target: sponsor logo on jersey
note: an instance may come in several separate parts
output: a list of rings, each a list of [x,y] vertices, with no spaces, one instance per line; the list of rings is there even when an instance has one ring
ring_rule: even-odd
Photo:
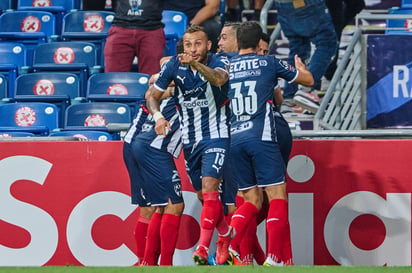
[[[191,98],[191,101],[184,101],[183,104],[184,107],[187,108],[191,109],[199,107],[203,108],[204,107],[208,107],[208,101],[205,99],[201,99]]]
[[[258,57],[254,59],[243,59],[230,63],[230,72],[236,72],[248,70],[254,70],[259,69],[260,65]]]
[[[239,133],[244,131],[249,130],[253,128],[253,122],[251,121],[247,121],[249,122],[242,123],[231,127],[231,134],[234,134]]]

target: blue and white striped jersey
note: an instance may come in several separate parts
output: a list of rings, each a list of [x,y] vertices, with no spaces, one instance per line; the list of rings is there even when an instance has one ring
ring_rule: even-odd
[[[175,89],[174,98],[179,110],[182,133],[182,140],[184,145],[191,145],[198,143],[202,140],[225,138],[229,138],[229,123],[230,111],[227,94],[228,94],[228,82],[220,87],[215,86],[210,83],[199,73],[191,69],[189,65],[181,65],[176,55],[162,69],[158,79],[154,85],[157,89],[164,91],[173,80],[175,84]],[[208,54],[207,66],[211,68],[218,68],[227,72],[228,60],[225,56]]]
[[[229,80],[230,86],[229,95],[231,102],[232,115],[231,119],[232,129],[231,127],[232,144],[241,142],[254,140],[269,141],[276,141],[276,132],[274,128],[273,101],[273,93],[274,89],[278,84],[278,78],[282,78],[292,83],[296,78],[299,73],[295,68],[285,62],[280,60],[273,56],[267,55],[257,55],[251,52],[250,54],[238,55],[230,59],[230,76]]]
[[[173,99],[169,98],[161,101],[160,110],[165,118],[169,121],[171,128],[167,133],[165,137],[161,135],[157,135],[154,129],[155,123],[152,117],[146,108],[142,104],[133,120],[133,122],[125,136],[124,141],[128,143],[135,141],[144,142],[155,148],[169,153],[177,158],[182,150],[181,133],[178,113]]]

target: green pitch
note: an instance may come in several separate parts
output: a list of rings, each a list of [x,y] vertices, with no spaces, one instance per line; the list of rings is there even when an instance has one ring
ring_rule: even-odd
[[[246,266],[242,267],[238,266],[197,266],[199,267],[191,266],[157,267],[91,267],[69,266],[47,266],[45,267],[0,267],[0,273],[63,273],[190,273],[194,272],[199,273],[207,273],[211,272],[222,273],[264,273],[268,272],[285,273],[382,273],[412,273],[412,267],[398,267],[348,266],[304,266],[276,267],[268,268],[260,266]]]

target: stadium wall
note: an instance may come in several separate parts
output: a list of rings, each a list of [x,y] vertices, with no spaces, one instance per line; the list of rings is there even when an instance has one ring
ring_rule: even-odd
[[[0,149],[0,266],[78,265],[83,266],[133,266],[136,262],[133,230],[140,210],[131,205],[128,175],[122,159],[122,142],[96,142],[92,141],[70,142],[11,142],[1,141]],[[295,140],[288,169],[289,210],[295,263],[302,265],[369,265],[384,266],[411,265],[411,215],[412,169],[411,140]],[[199,216],[201,207],[184,171],[182,157],[177,160],[181,176],[186,206],[181,225],[174,261],[174,265],[192,265],[191,256],[199,238]],[[262,223],[258,229],[260,242],[265,248],[265,229]],[[214,251],[214,242],[210,251]]]

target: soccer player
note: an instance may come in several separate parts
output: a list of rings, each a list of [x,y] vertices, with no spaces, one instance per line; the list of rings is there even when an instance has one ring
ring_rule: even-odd
[[[262,29],[257,22],[250,21],[242,23],[237,32],[237,40],[240,54],[230,59],[230,85],[229,96],[231,100],[232,112],[231,146],[229,161],[230,169],[239,186],[245,201],[236,211],[232,218],[231,224],[236,234],[229,247],[231,253],[235,259],[239,257],[239,244],[245,233],[249,223],[256,222],[256,216],[262,205],[262,195],[259,189],[261,187],[265,189],[270,204],[266,226],[268,235],[268,250],[264,264],[269,266],[282,264],[282,251],[287,230],[288,217],[285,179],[285,167],[276,138],[276,133],[274,129],[273,90],[278,84],[278,76],[290,82],[295,82],[308,86],[313,85],[313,78],[299,57],[295,56],[296,68],[272,56],[264,56],[256,54],[259,41],[262,35]]]
[[[171,128],[165,136],[158,136],[154,130],[154,122],[152,116],[148,114],[148,110],[142,105],[124,139],[124,157],[130,176],[132,184],[132,199],[137,198],[146,199],[147,203],[137,202],[145,206],[141,207],[141,214],[136,226],[135,237],[137,238],[139,259],[142,265],[157,265],[158,246],[161,245],[160,252],[161,256],[160,265],[172,265],[172,260],[177,238],[180,219],[184,206],[181,188],[181,182],[174,161],[173,157],[178,157],[182,148],[180,126],[174,100],[166,99],[161,102],[160,108],[164,116],[170,120]],[[147,232],[147,241],[142,238],[145,228]],[[141,256],[143,243],[145,244],[143,257]],[[141,230],[143,223],[148,224]],[[151,210],[146,209],[147,205],[150,205]]]
[[[227,249],[230,239],[231,231],[225,220],[218,190],[229,147],[229,116],[230,112],[227,94],[228,90],[228,59],[224,56],[209,54],[211,44],[203,28],[199,26],[191,26],[186,31],[183,38],[184,53],[171,58],[161,71],[157,80],[151,88],[151,93],[147,101],[148,109],[152,114],[156,123],[155,129],[158,134],[165,135],[170,128],[169,120],[165,119],[159,108],[159,101],[163,93],[173,80],[175,84],[174,98],[180,116],[182,135],[183,149],[189,177],[194,188],[197,192],[199,199],[203,201],[203,207],[201,213],[201,227],[199,243],[197,248],[192,257],[195,263],[200,265],[207,264],[209,248],[214,229],[217,228],[219,235],[216,258],[219,263],[224,263],[229,255]]]

